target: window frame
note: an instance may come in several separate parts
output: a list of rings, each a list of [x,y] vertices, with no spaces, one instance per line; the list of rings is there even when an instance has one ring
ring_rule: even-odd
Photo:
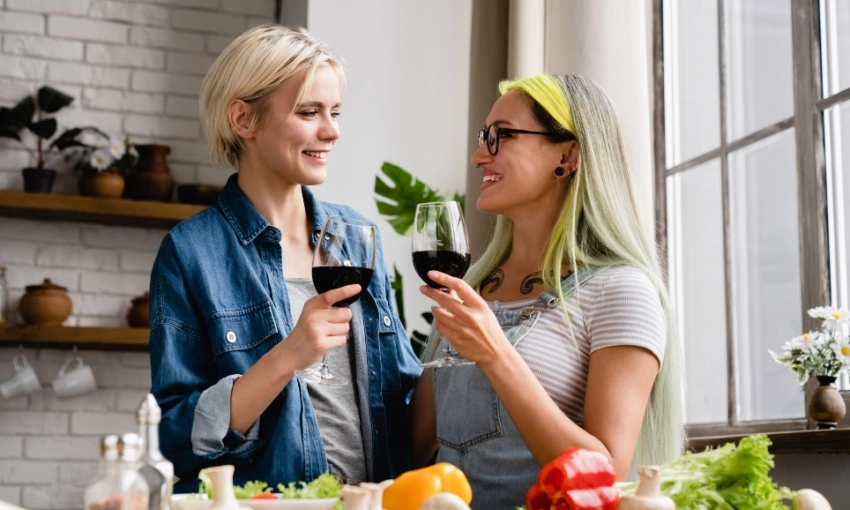
[[[791,127],[795,128],[799,243],[801,271],[801,314],[803,327],[813,329],[819,324],[807,315],[807,309],[830,302],[830,279],[826,165],[824,151],[824,110],[850,99],[850,87],[823,99],[821,57],[820,0],[789,0],[792,11],[792,61],[794,110],[792,117],[781,120],[736,140],[729,140],[727,121],[727,86],[729,71],[727,65],[726,42],[726,0],[717,0],[720,142],[717,148],[667,167],[666,134],[666,110],[664,60],[664,0],[653,0],[653,38],[652,42],[653,82],[653,141],[656,238],[662,257],[666,260],[668,238],[666,189],[667,177],[689,169],[716,158],[720,160],[723,215],[727,367],[727,423],[689,425],[689,434],[694,436],[792,430],[800,430],[810,424],[804,419],[760,421],[741,421],[738,412],[738,390],[735,327],[736,316],[733,299],[734,283],[731,269],[729,199],[729,153],[764,139]],[[810,382],[807,388],[807,398],[814,385]]]

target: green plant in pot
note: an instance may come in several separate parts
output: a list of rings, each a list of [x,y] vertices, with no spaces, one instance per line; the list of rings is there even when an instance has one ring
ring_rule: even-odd
[[[0,137],[15,139],[27,149],[35,161],[35,166],[23,169],[24,190],[30,192],[50,192],[56,173],[55,169],[45,168],[52,151],[59,152],[58,148],[48,143],[55,134],[58,126],[56,119],[45,115],[55,113],[73,102],[73,97],[47,86],[43,86],[33,95],[27,96],[11,108],[0,108]],[[35,136],[35,149],[31,148],[26,144],[22,135],[26,129]]]

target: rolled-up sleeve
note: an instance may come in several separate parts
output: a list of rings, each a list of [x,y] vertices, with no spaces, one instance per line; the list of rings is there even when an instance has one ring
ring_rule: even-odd
[[[195,408],[191,439],[193,452],[197,455],[204,456],[218,456],[234,447],[238,450],[247,446],[259,438],[259,418],[244,435],[229,428],[231,394],[233,385],[240,375],[232,375],[224,378],[214,385],[201,393]]]

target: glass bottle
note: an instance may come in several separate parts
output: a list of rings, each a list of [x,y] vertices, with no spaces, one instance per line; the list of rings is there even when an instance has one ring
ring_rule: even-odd
[[[149,491],[148,510],[169,510],[173,484],[174,471],[172,463],[165,458],[159,450],[158,427],[161,417],[161,410],[152,394],[148,394],[143,400],[137,411],[136,417],[142,440],[142,450],[137,469],[148,485]]]
[[[0,264],[0,323],[7,322],[8,304],[8,286],[6,278],[6,267]]]
[[[103,475],[100,479],[96,479],[85,491],[85,510],[148,510],[148,486],[136,469],[136,465],[139,459],[141,440],[137,434],[129,433],[118,437],[114,455],[107,446],[104,451],[104,470]],[[107,442],[108,435],[102,442],[102,447]]]

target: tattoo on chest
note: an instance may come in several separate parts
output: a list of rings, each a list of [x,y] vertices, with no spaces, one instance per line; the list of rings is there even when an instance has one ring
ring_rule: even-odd
[[[520,286],[520,292],[525,295],[531,293],[535,285],[541,284],[543,283],[542,274],[541,270],[533,273],[526,276],[523,280]]]
[[[482,281],[481,285],[481,289],[485,289],[489,284],[491,287],[485,291],[489,293],[493,293],[502,285],[504,278],[504,272],[500,269],[495,269]]]

